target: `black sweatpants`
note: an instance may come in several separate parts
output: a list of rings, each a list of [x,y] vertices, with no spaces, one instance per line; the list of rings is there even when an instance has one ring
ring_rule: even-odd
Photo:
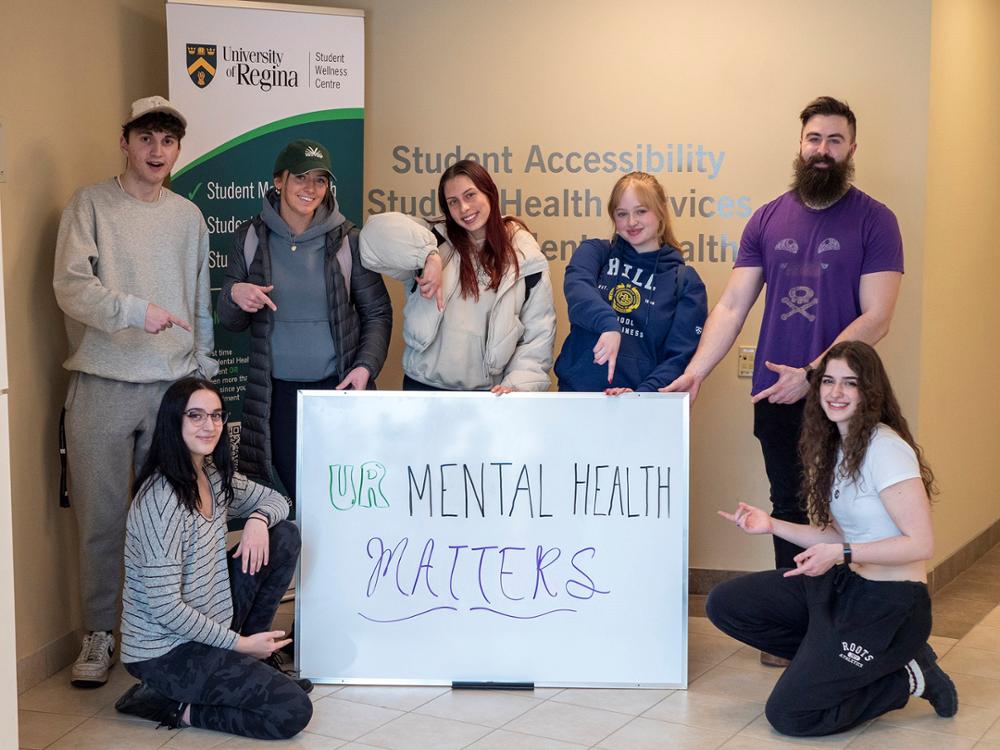
[[[235,651],[187,641],[163,656],[140,662],[124,663],[128,672],[171,700],[191,705],[191,724],[197,727],[259,739],[287,739],[301,731],[312,718],[312,704],[307,694],[288,676],[255,658]],[[284,520],[270,530],[269,563],[253,576],[241,572],[242,558],[229,557],[229,570],[234,612],[231,628],[244,636],[269,630],[278,606],[294,572],[301,545],[299,531],[294,524]]]
[[[765,400],[754,404],[754,434],[760,443],[766,471],[770,485],[770,496],[773,518],[801,524],[808,523],[808,517],[801,503],[802,468],[798,452],[798,443],[803,418],[804,400],[791,404],[773,404]],[[776,568],[788,568],[796,566],[793,558],[804,549],[775,535],[773,541]]]
[[[766,704],[766,716],[775,730],[790,736],[820,736],[840,732],[905,705],[909,697],[909,681],[905,666],[926,642],[931,630],[931,606],[926,584],[906,581],[869,581],[840,564],[821,577],[796,576],[783,578],[784,569],[754,573],[720,584],[712,590],[705,605],[709,619],[723,632],[757,649],[792,660],[779,679]]]

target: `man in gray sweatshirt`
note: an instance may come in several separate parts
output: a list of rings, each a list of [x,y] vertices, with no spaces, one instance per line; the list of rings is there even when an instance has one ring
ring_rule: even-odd
[[[163,187],[178,157],[187,122],[183,115],[164,98],[153,96],[134,101],[119,142],[127,164],[120,175],[78,190],[62,214],[57,241],[53,285],[57,302],[64,313],[70,351],[64,366],[71,374],[66,402],[66,433],[71,495],[78,520],[84,640],[71,677],[74,686],[104,685],[115,656],[113,629],[117,621],[122,585],[121,569],[132,472],[137,472],[148,450],[162,394],[174,380],[194,373],[211,379],[219,367],[212,358],[213,338],[209,277],[208,230],[199,209],[191,202]]]

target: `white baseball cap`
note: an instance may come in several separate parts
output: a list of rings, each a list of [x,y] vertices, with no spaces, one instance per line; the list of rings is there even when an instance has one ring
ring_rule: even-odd
[[[126,126],[143,116],[151,113],[160,112],[174,116],[179,120],[184,128],[187,128],[187,120],[168,100],[158,95],[154,95],[136,100],[131,104],[131,111],[123,126]]]

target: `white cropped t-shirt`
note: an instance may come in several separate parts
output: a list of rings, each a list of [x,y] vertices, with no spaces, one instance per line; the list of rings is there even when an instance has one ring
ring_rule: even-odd
[[[896,432],[886,425],[879,423],[871,440],[856,479],[844,479],[839,474],[842,453],[839,457],[832,492],[830,510],[846,541],[852,543],[871,542],[902,534],[885,508],[879,496],[881,491],[899,482],[921,476],[919,464],[915,452]]]

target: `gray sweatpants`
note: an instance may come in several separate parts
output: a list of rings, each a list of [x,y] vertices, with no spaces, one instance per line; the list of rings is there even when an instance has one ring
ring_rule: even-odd
[[[79,556],[83,626],[86,631],[113,630],[118,622],[121,591],[126,516],[131,495],[130,486],[134,471],[138,471],[149,449],[161,397],[172,382],[132,383],[107,379],[74,371],[70,381],[66,402],[66,433],[70,498],[76,513],[79,535]]]

